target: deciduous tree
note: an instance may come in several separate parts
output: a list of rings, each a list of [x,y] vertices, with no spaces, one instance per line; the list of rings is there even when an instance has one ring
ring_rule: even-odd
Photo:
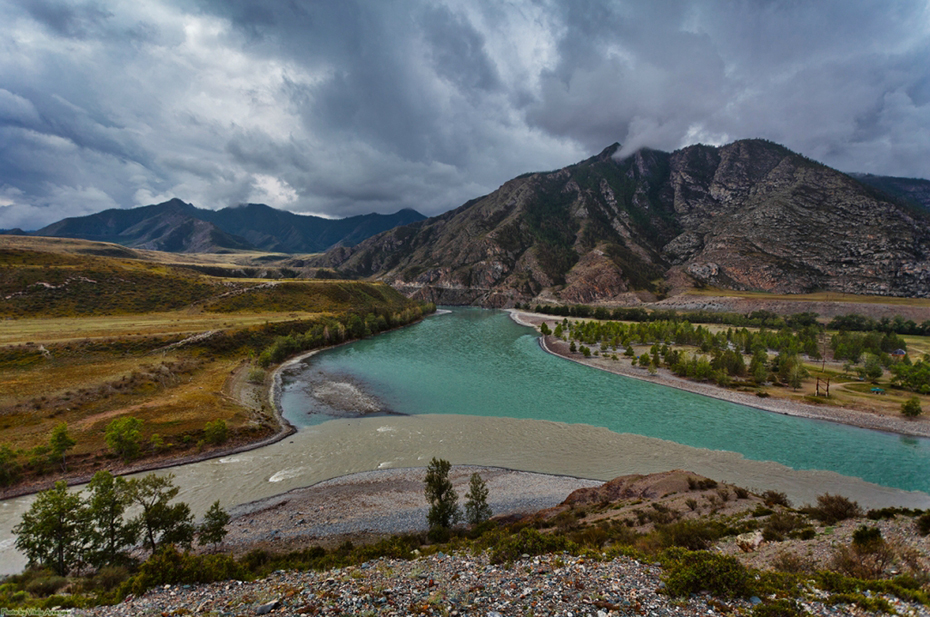
[[[173,485],[173,475],[160,476],[150,474],[140,479],[129,480],[128,492],[132,504],[139,506],[141,513],[129,523],[140,530],[144,542],[153,554],[160,545],[173,544],[189,546],[193,540],[195,529],[191,512],[189,506],[185,503],[169,504],[177,496],[179,489]]]
[[[63,471],[67,471],[65,456],[66,452],[71,449],[76,445],[76,441],[69,436],[66,422],[61,422],[52,431],[49,444],[50,448],[49,456],[52,461],[60,462]]]
[[[130,460],[138,456],[140,448],[142,420],[134,417],[128,417],[117,418],[108,424],[105,434],[105,439],[110,449],[116,454],[125,460]]]
[[[125,479],[113,476],[109,471],[104,470],[96,473],[88,485],[89,495],[87,503],[88,521],[88,531],[90,543],[87,558],[88,562],[97,567],[115,564],[124,557],[124,551],[135,544],[138,534],[136,527],[124,523],[123,515],[130,502],[129,487]]]
[[[31,564],[40,565],[52,568],[57,574],[64,576],[80,563],[87,539],[87,518],[86,509],[79,494],[69,493],[65,482],[59,480],[53,488],[40,493],[13,531],[17,536],[15,543],[16,547],[25,554]]]

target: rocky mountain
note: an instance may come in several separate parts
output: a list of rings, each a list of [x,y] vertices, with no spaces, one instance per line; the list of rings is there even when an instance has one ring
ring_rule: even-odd
[[[260,204],[251,204],[214,211],[197,208],[177,198],[160,204],[130,209],[112,209],[82,217],[68,218],[31,233],[31,235],[73,238],[115,243],[135,248],[175,252],[222,252],[232,250],[257,250],[292,253],[314,253],[339,245],[352,245],[383,231],[425,218],[414,210],[404,210],[392,215],[369,214],[334,220],[282,211]]]
[[[443,303],[503,306],[534,299],[587,303],[633,300],[632,295],[651,298],[694,286],[787,293],[827,290],[861,294],[930,296],[930,216],[850,177],[765,140],[744,140],[720,147],[695,145],[670,153],[646,149],[619,160],[617,143],[592,158],[557,171],[527,174],[509,181],[493,193],[437,217],[385,232],[350,248],[342,247],[329,251],[319,262],[352,276],[378,277],[413,295]]]

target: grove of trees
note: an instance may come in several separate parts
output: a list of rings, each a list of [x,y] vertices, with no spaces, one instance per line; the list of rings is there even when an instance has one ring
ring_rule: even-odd
[[[448,476],[452,466],[448,461],[434,457],[428,465],[425,480],[425,496],[430,505],[427,517],[431,538],[442,539],[453,526],[462,520],[462,513],[458,503],[458,496]],[[471,525],[478,525],[490,519],[493,511],[487,502],[488,488],[478,473],[473,473],[470,478],[465,505],[465,521]]]
[[[187,503],[171,503],[180,489],[173,485],[173,475],[159,476],[152,474],[128,480],[113,476],[107,470],[96,473],[83,492],[71,492],[61,480],[51,489],[40,493],[14,530],[16,547],[26,555],[31,565],[48,567],[62,577],[76,569],[89,566],[97,569],[130,561],[130,552],[137,547],[153,554],[162,546],[173,545],[189,547],[198,534],[201,544],[214,544],[222,541],[229,518],[216,501],[201,524],[197,526]],[[134,506],[139,514],[127,520],[126,510]]]

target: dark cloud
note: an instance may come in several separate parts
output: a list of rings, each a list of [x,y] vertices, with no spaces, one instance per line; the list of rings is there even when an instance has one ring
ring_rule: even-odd
[[[0,227],[38,227],[54,220],[107,207],[132,207],[177,196],[210,209],[253,200],[296,211],[339,216],[412,207],[433,215],[490,191],[520,172],[561,167],[621,140],[624,154],[644,146],[671,150],[693,142],[722,143],[745,137],[766,137],[843,170],[930,177],[930,21],[925,2],[706,0],[698,3],[570,0],[356,2],[205,0],[195,3],[166,0],[136,3],[23,0],[0,5]]]

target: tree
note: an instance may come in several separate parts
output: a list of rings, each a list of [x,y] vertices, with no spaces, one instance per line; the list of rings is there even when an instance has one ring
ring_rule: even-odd
[[[129,523],[143,535],[143,541],[153,554],[161,544],[179,544],[183,546],[189,546],[193,540],[195,529],[189,506],[185,503],[168,504],[177,495],[180,489],[172,484],[173,475],[160,476],[150,474],[138,479],[133,479],[128,482],[128,493],[131,503],[141,508],[140,514]]]
[[[228,438],[228,429],[224,420],[220,419],[211,422],[207,422],[204,431],[204,438],[207,443],[218,445],[224,443]]]
[[[447,461],[433,457],[428,466],[425,481],[425,496],[430,505],[427,517],[430,528],[450,529],[459,519],[460,515],[457,501],[458,497],[448,476],[452,465]]]
[[[902,414],[907,417],[918,417],[922,412],[920,401],[918,397],[915,396],[910,398],[902,404],[901,409]]]
[[[61,465],[63,471],[67,471],[65,456],[66,452],[74,447],[77,443],[68,435],[67,424],[62,422],[53,429],[50,439],[50,451],[49,456],[51,461],[60,461]]]
[[[874,383],[883,375],[883,368],[878,357],[873,354],[867,354],[865,359],[863,368],[864,370],[864,376],[869,379]]]
[[[30,564],[40,565],[52,568],[58,575],[63,576],[80,563],[87,537],[86,510],[79,494],[69,493],[65,482],[59,480],[52,489],[40,492],[28,511],[23,514],[21,521],[12,531],[17,535],[15,546],[26,555]]]
[[[140,448],[142,420],[128,416],[127,417],[117,418],[108,424],[105,434],[105,439],[110,449],[117,455],[126,460],[130,460],[138,456]]]
[[[485,483],[478,473],[473,473],[470,478],[469,491],[466,496],[465,511],[465,517],[467,522],[472,525],[478,525],[488,520],[492,515],[491,507],[487,504],[487,499],[489,491]]]
[[[223,540],[227,534],[226,525],[229,523],[230,517],[228,513],[220,507],[219,501],[215,501],[205,515],[203,523],[198,528],[198,542],[200,545],[213,544],[217,544]]]
[[[125,479],[113,476],[109,471],[104,470],[96,473],[87,487],[90,492],[87,503],[90,546],[88,552],[88,562],[98,568],[116,563],[124,556],[123,551],[135,544],[138,536],[137,528],[124,522],[123,515],[130,502],[129,487]]]

